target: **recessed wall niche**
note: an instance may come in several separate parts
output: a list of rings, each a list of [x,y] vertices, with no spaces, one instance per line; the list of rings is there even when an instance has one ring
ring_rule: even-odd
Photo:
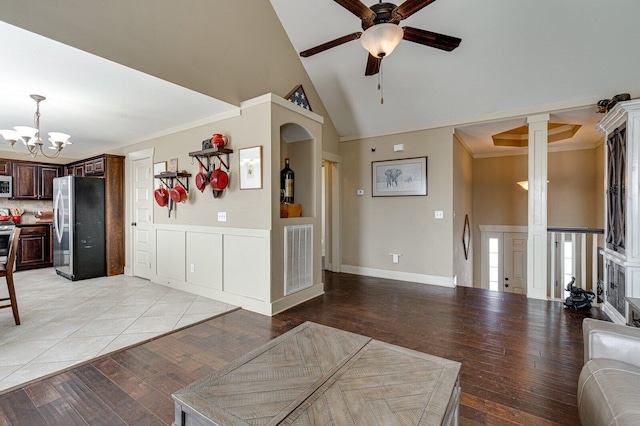
[[[315,153],[315,139],[312,133],[304,127],[296,123],[286,123],[280,127],[280,171],[285,167],[285,158],[290,158],[290,167],[295,172],[294,195],[295,203],[301,204],[302,209],[301,217],[314,217],[315,207],[315,171],[314,164],[316,164]]]

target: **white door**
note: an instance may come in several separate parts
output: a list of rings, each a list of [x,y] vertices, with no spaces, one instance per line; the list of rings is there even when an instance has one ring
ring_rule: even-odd
[[[150,157],[134,160],[132,164],[133,180],[132,220],[133,258],[133,275],[147,279],[151,279],[152,231],[152,214],[153,202],[152,198],[153,184],[152,161]]]
[[[504,275],[503,284],[503,291],[522,294],[527,294],[527,233],[504,233],[504,241],[503,245],[504,249],[504,266],[503,271]]]

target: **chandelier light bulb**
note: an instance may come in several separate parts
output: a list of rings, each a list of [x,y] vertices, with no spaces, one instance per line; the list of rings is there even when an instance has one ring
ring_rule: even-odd
[[[37,157],[38,151],[48,158],[56,158],[60,153],[60,151],[67,145],[72,143],[69,141],[70,135],[58,132],[52,132],[48,133],[50,142],[53,146],[48,148],[57,151],[52,155],[47,155],[43,150],[43,143],[40,137],[40,114],[39,107],[40,103],[46,99],[44,96],[34,94],[29,96],[36,102],[36,111],[34,115],[34,127],[24,126],[15,126],[13,130],[0,130],[0,134],[5,140],[11,144],[13,150],[15,143],[19,140],[23,142],[27,149],[26,153],[32,157]]]
[[[13,130],[0,130],[0,134],[5,140],[13,145],[20,137],[17,131]]]

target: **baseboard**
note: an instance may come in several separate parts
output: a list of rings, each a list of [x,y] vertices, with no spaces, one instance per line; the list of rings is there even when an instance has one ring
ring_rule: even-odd
[[[613,322],[617,324],[626,325],[626,319],[614,308],[608,303],[606,303],[606,302],[602,304],[601,308],[609,317]]]
[[[271,315],[275,315],[299,304],[316,297],[324,294],[324,284],[320,283],[292,294],[284,297],[276,301],[271,304]]]
[[[343,264],[341,267],[341,272],[374,277],[419,283],[420,284],[433,285],[452,288],[456,287],[455,277],[446,277],[412,273],[369,268]]]

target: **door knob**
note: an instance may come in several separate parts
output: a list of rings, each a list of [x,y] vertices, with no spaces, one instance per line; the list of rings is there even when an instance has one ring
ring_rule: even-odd
[[[506,287],[509,287],[509,285],[510,284],[506,283],[505,282],[504,287],[508,288]]]
[[[132,222],[131,225],[132,226],[137,226],[137,223],[136,222]]]

